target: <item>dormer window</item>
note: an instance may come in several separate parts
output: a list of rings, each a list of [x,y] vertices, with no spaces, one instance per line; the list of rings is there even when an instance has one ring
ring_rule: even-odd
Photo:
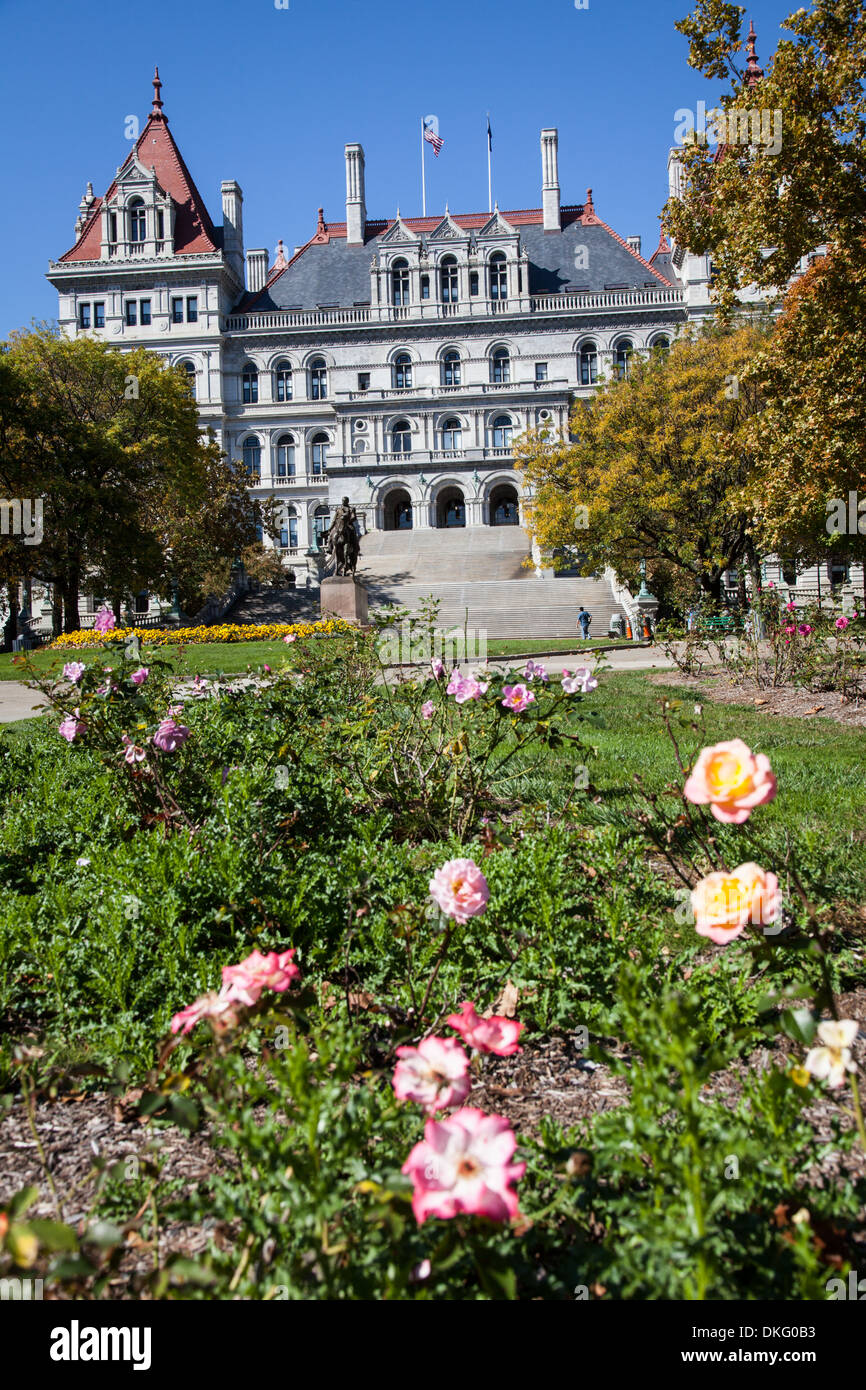
[[[441,261],[440,272],[441,298],[443,304],[456,304],[459,296],[458,281],[458,269],[455,257],[447,256]]]
[[[130,241],[134,243],[143,243],[146,237],[146,213],[142,198],[135,198],[130,202],[129,209]]]
[[[393,262],[392,271],[392,301],[395,306],[404,306],[409,304],[410,296],[410,281],[408,264],[403,258]]]
[[[507,298],[507,270],[505,254],[497,251],[490,259],[490,297],[494,300],[502,300]]]

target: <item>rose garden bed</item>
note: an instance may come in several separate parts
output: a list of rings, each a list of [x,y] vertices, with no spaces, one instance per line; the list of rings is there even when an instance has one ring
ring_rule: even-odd
[[[2,736],[0,999],[4,1020],[0,1203],[5,1268],[37,1271],[51,1297],[417,1299],[628,1299],[826,1299],[828,1279],[862,1261],[866,1183],[856,1066],[862,1062],[864,944],[861,737],[858,729],[685,700],[634,675],[550,677],[535,660],[510,673],[432,670],[383,684],[372,637],[354,633],[338,645],[298,639],[289,669],[264,673],[258,688],[175,700],[172,665],[140,639],[106,645],[104,662],[43,684],[54,713]]]

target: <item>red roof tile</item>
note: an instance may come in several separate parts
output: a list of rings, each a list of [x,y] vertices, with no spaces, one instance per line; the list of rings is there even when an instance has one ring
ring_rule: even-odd
[[[132,151],[147,171],[152,167],[163,190],[172,196],[176,206],[174,247],[177,254],[211,253],[217,249],[217,235],[203,199],[199,193],[168,128],[168,121],[160,110],[153,110]],[[89,210],[87,221],[74,247],[58,259],[62,262],[99,260],[101,243],[101,211],[104,205],[115,193],[118,184],[115,178],[104,198],[97,198]],[[132,155],[124,161],[124,168]]]

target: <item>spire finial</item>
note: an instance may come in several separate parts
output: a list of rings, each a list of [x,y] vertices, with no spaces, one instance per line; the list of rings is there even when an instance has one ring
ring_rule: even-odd
[[[747,37],[748,53],[746,68],[746,82],[749,87],[756,85],[764,75],[759,65],[756,53],[756,34],[753,21],[750,18],[750,29]]]
[[[155,66],[153,82],[154,94],[151,114],[161,114],[163,106],[160,93],[162,85],[161,81],[159,77],[158,66]]]

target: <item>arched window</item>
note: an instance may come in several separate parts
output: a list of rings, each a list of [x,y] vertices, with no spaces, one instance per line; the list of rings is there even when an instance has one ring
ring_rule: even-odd
[[[129,215],[130,241],[134,243],[142,243],[146,237],[146,216],[144,204],[142,198],[134,198],[129,205]]]
[[[394,357],[392,373],[394,389],[410,389],[412,385],[412,371],[411,358],[408,352],[400,352]]]
[[[443,355],[441,369],[441,381],[443,386],[459,386],[461,382],[461,362],[459,354],[456,350],[449,350]]]
[[[323,433],[318,433],[313,437],[311,453],[312,471],[313,475],[321,475],[326,473],[327,469],[328,437]]]
[[[408,264],[405,259],[398,259],[393,263],[391,275],[392,291],[392,301],[395,306],[404,306],[410,303],[410,280]]]
[[[247,474],[251,479],[259,480],[261,472],[261,445],[259,439],[254,436],[248,436],[243,443],[242,449],[244,466]]]
[[[490,526],[507,525],[519,525],[519,502],[517,490],[512,484],[505,483],[495,486],[490,494],[489,507],[489,522]]]
[[[579,351],[579,382],[581,386],[593,385],[597,384],[597,366],[598,360],[596,343],[591,341],[582,344]]]
[[[627,378],[629,373],[629,362],[634,349],[631,339],[622,339],[616,344],[614,362],[616,376],[621,379]]]
[[[297,509],[291,504],[285,510],[285,519],[280,532],[279,544],[282,549],[296,549],[298,544],[298,530]]]
[[[497,347],[491,355],[491,382],[498,384],[504,384],[510,382],[510,357],[507,347]]]
[[[187,381],[187,385],[191,395],[195,400],[196,394],[196,380],[197,376],[196,369],[193,363],[189,361],[185,361],[181,365],[186,375]]]
[[[315,511],[313,521],[313,545],[315,549],[322,549],[323,537],[329,526],[329,508],[325,505],[319,505]]]
[[[491,256],[489,265],[490,285],[490,296],[492,300],[502,300],[507,298],[507,273],[506,258],[503,252],[496,252]]]
[[[443,489],[438,495],[436,510],[436,526],[441,528],[464,527],[466,523],[464,495],[458,486],[452,485]]]
[[[664,334],[659,334],[652,339],[650,346],[652,350],[658,350],[661,354],[670,350],[670,339]]]
[[[258,402],[259,395],[258,386],[258,372],[255,366],[247,363],[242,372],[242,403],[247,404],[254,404]]]
[[[294,478],[296,473],[295,450],[295,441],[293,435],[284,435],[279,438],[277,446],[277,462],[276,477],[281,478]]]
[[[292,387],[292,368],[290,363],[284,359],[277,362],[275,369],[275,394],[276,400],[282,402],[291,400],[293,392]]]
[[[462,449],[462,428],[461,421],[457,418],[451,418],[444,422],[442,428],[442,448],[447,451],[457,451]]]
[[[494,448],[511,448],[512,442],[513,425],[510,417],[505,414],[494,419],[492,427],[492,439]]]
[[[411,452],[411,428],[409,422],[405,420],[399,420],[392,426],[392,452],[407,454]]]
[[[310,364],[310,398],[315,400],[327,398],[327,370],[325,361],[321,358],[314,358]]]
[[[397,489],[388,493],[384,506],[384,527],[385,531],[412,529],[413,525],[412,503],[409,493],[404,489]]]
[[[456,258],[451,255],[444,257],[440,265],[440,275],[441,297],[442,303],[449,305],[456,304],[459,296],[458,281],[458,270]]]

